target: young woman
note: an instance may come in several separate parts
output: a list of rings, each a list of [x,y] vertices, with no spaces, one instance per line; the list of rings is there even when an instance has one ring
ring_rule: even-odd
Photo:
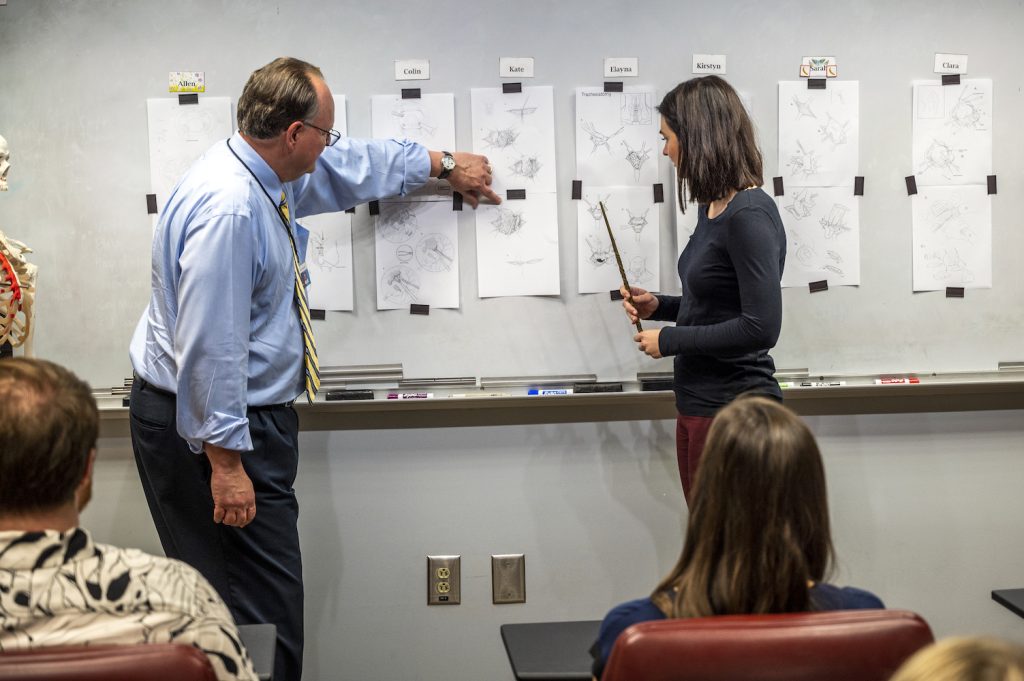
[[[698,223],[678,261],[682,296],[654,295],[638,287],[623,293],[625,310],[633,323],[639,318],[675,322],[677,326],[642,331],[633,338],[651,358],[674,355],[674,385],[677,409],[677,456],[684,494],[689,505],[691,487],[713,414],[741,393],[755,391],[781,399],[781,391],[774,377],[774,363],[768,352],[777,342],[782,321],[781,279],[785,258],[785,232],[775,201],[762,190],[762,159],[751,122],[735,90],[719,77],[711,76],[685,81],[667,94],[659,106],[664,151],[676,166],[679,206],[684,210],[689,198],[698,203]]]
[[[869,592],[850,587],[840,588],[825,582],[833,561],[824,467],[814,437],[799,417],[775,400],[757,396],[743,396],[721,410],[714,420],[694,489],[684,547],[676,565],[647,598],[626,602],[611,610],[602,623],[595,651],[594,676],[599,679],[617,636],[631,624],[648,620],[733,614],[756,614],[885,607],[881,601]]]
[[[901,666],[890,681],[1024,681],[1024,646],[1018,643],[987,636],[947,638],[920,650]]]

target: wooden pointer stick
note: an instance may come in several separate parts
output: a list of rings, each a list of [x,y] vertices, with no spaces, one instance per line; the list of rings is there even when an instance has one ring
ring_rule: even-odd
[[[623,286],[627,293],[626,300],[633,305],[633,299],[631,293],[631,288],[629,285],[620,254],[602,201],[599,201],[599,206],[606,226],[620,274]],[[638,316],[635,326],[638,332],[642,332],[643,330]]]

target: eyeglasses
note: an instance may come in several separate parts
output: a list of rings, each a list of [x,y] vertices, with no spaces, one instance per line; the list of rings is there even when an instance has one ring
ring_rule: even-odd
[[[302,121],[303,124],[315,129],[325,134],[325,146],[333,146],[339,141],[342,135],[337,131],[332,129],[328,130],[319,127],[307,121]]]

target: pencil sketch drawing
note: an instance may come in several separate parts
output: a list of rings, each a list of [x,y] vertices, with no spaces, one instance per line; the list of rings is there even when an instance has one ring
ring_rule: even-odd
[[[438,126],[433,121],[428,119],[421,107],[398,102],[391,113],[398,121],[398,128],[402,136],[412,139],[432,138]]]
[[[650,93],[624,93],[622,96],[620,110],[621,118],[621,122],[626,125],[648,125],[652,123],[653,109]]]
[[[647,267],[647,259],[642,256],[634,256],[630,261],[626,271],[628,281],[632,284],[646,283],[652,279],[653,275]]]
[[[791,105],[796,108],[797,115],[797,119],[805,117],[816,118],[816,116],[811,106],[809,99],[805,100],[801,100],[795,93],[792,98]]]
[[[975,278],[973,271],[968,266],[967,262],[961,257],[958,249],[954,247],[941,250],[934,250],[929,253],[925,254],[925,263],[937,280],[947,283],[958,283],[965,284],[973,282]]]
[[[442,234],[428,234],[417,243],[415,251],[416,259],[419,264],[424,270],[432,272],[449,271],[454,264],[454,249],[453,244],[449,238]]]
[[[846,206],[835,202],[829,213],[820,219],[819,223],[824,231],[825,238],[832,239],[852,229],[845,222],[845,217],[850,209]]]
[[[391,303],[398,303],[416,301],[420,288],[419,275],[410,267],[403,265],[397,265],[386,269],[381,278],[381,288],[384,298]]]
[[[964,217],[966,210],[953,201],[938,200],[933,202],[929,209],[932,221],[932,233],[939,233],[947,239],[954,241],[964,241],[968,243],[974,243],[976,236],[975,232]]]
[[[591,154],[597,152],[598,148],[603,147],[611,154],[610,141],[625,129],[621,127],[613,133],[607,135],[597,130],[593,123],[585,120],[581,122],[580,128],[589,136],[592,146]]]
[[[399,243],[409,240],[416,232],[418,228],[418,222],[416,212],[412,204],[405,203],[389,204],[381,204],[381,210],[378,227],[383,238],[393,243]]]
[[[639,149],[634,149],[624,140],[620,143],[626,148],[627,152],[624,159],[633,167],[634,171],[635,180],[639,182],[641,169],[650,156],[650,150],[644,141]]]
[[[524,271],[527,266],[534,265],[543,262],[545,258],[520,259],[509,259],[505,261],[508,264],[519,268],[521,277],[524,275]]]
[[[826,255],[836,263],[842,263],[843,259],[840,254],[835,251],[831,250],[827,250]]]
[[[628,215],[628,219],[624,229],[629,229],[634,232],[636,241],[640,242],[643,231],[648,224],[647,216],[650,210],[650,207],[641,214],[634,214],[628,209],[623,209]]]
[[[610,245],[606,246],[599,238],[591,236],[587,236],[585,241],[590,251],[590,255],[588,257],[588,261],[597,269],[606,265],[613,260],[613,251]]]
[[[792,203],[784,206],[786,210],[796,218],[801,219],[807,218],[811,215],[816,204],[817,193],[813,193],[810,189],[805,188],[794,192]]]
[[[498,129],[489,129],[488,134],[483,137],[483,141],[488,148],[501,149],[505,149],[513,146],[522,132],[513,127]]]
[[[404,264],[410,262],[414,256],[413,248],[408,244],[401,244],[396,248],[395,253],[396,258],[399,262]]]
[[[847,142],[847,130],[849,125],[849,121],[841,123],[831,116],[831,114],[827,114],[827,121],[818,129],[822,142],[826,142],[831,144],[833,149],[838,146]]]
[[[805,149],[801,142],[797,140],[797,150],[794,151],[786,165],[789,167],[794,175],[801,175],[806,178],[821,172],[820,161],[816,151],[812,149]]]
[[[313,246],[313,264],[323,271],[346,267],[343,263],[339,245],[336,240],[332,240],[329,247],[323,230],[310,231],[310,236]]]
[[[925,152],[918,170],[920,174],[933,170],[940,172],[948,181],[963,174],[957,162],[965,156],[966,148],[954,148],[951,143],[934,138]]]
[[[538,157],[534,156],[526,156],[524,155],[512,163],[509,167],[510,172],[514,175],[534,180],[543,166]]]
[[[836,266],[830,264],[826,264],[821,267],[824,269],[832,272],[840,276],[844,276],[844,271]]]
[[[611,195],[608,194],[602,197],[598,196],[596,201],[592,202],[585,198],[583,199],[585,204],[587,205],[587,211],[593,220],[597,223],[603,223],[603,218],[601,210],[601,203],[605,204],[606,210],[610,209],[610,204],[609,200]]]
[[[950,111],[948,124],[956,128],[971,130],[985,130],[985,110],[981,107],[986,95],[975,86],[965,86]]]
[[[523,103],[523,105],[519,107],[510,107],[506,108],[507,112],[519,117],[520,121],[524,122],[526,116],[534,114],[539,108],[535,106],[532,107],[528,106],[529,100],[529,96],[527,96]]]
[[[490,222],[496,232],[506,236],[511,236],[520,232],[525,224],[526,221],[521,212],[499,207],[494,218]]]

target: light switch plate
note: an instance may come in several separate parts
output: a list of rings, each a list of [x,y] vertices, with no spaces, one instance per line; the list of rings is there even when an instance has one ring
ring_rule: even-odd
[[[451,605],[460,604],[461,600],[460,577],[460,555],[438,555],[436,556],[427,556],[428,576],[428,605]]]
[[[494,604],[521,603],[526,602],[525,581],[525,554],[520,554],[491,555],[492,567],[492,599]]]

